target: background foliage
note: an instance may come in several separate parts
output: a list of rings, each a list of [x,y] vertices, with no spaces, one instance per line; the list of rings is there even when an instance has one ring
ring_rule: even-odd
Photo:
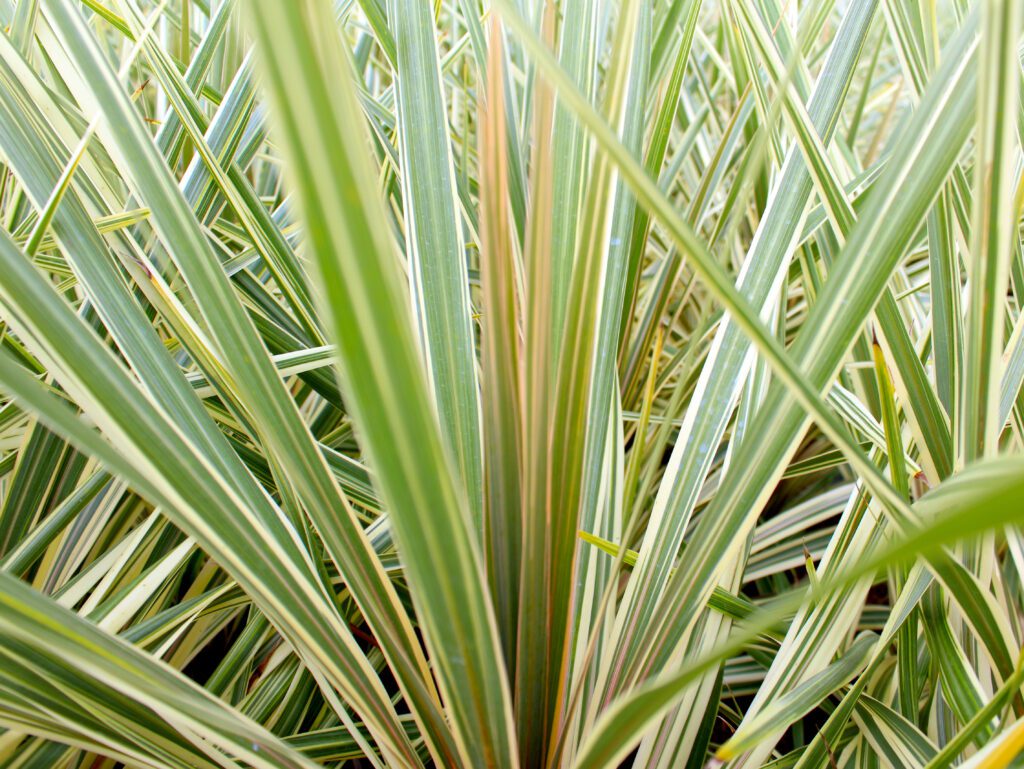
[[[1024,274],[1020,31],[1024,9],[1013,0],[167,0],[0,0],[0,718],[0,767],[678,767],[915,768],[1016,766],[1024,746],[1024,459]]]

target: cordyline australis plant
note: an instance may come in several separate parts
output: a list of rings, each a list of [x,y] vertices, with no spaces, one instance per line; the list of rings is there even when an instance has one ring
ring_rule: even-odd
[[[413,767],[927,769],[1018,766],[1024,745],[1024,389],[1020,1],[984,0],[0,0],[0,725],[0,768]]]

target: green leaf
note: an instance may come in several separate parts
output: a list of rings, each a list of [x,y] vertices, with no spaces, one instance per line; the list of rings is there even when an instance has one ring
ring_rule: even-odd
[[[460,754],[468,764],[503,766],[514,764],[511,701],[494,617],[465,492],[451,463],[432,403],[399,278],[399,264],[389,241],[381,203],[371,193],[374,187],[364,150],[366,138],[363,129],[350,118],[357,113],[355,86],[326,2],[279,3],[267,0],[256,4],[252,18],[276,115],[279,138],[286,153],[305,222],[307,246],[318,267],[324,291],[324,312],[339,352],[339,366],[344,392],[392,519],[398,546]]]
[[[474,338],[461,217],[457,206],[453,162],[447,128],[448,117],[442,83],[433,17],[429,4],[415,0],[388,0],[397,50],[395,83],[406,245],[414,319],[446,442],[451,447],[475,518],[479,520],[483,485],[480,414]]]

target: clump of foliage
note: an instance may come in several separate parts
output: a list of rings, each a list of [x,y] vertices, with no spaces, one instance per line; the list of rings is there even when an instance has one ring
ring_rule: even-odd
[[[93,0],[0,0],[0,725],[0,767],[615,767],[935,768],[1013,766],[1024,745],[1024,459],[1024,272],[1020,30],[1024,8],[1013,0]]]

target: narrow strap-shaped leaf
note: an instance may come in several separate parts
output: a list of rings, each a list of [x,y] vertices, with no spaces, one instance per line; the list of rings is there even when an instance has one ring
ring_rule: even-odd
[[[649,682],[621,697],[603,714],[586,740],[574,765],[575,769],[597,769],[614,763],[629,752],[649,726],[666,711],[682,689],[710,666],[738,652],[746,643],[804,600],[813,601],[876,573],[881,568],[910,561],[923,553],[936,553],[953,543],[1006,525],[1007,510],[1016,510],[1012,520],[1024,520],[1024,511],[1011,506],[1011,501],[1024,491],[1023,466],[1019,458],[1005,458],[977,464],[914,505],[921,518],[927,522],[867,559],[848,565],[831,579],[823,580],[809,592],[792,591],[755,615],[748,617],[743,627],[726,643],[699,658],[686,661],[681,668]],[[907,580],[914,586],[900,616],[893,617],[899,621],[919,598],[928,580]],[[886,630],[886,644],[902,623],[895,620]]]
[[[774,701],[754,718],[748,721],[725,743],[716,751],[716,757],[723,761],[738,755],[756,744],[765,732],[769,733],[789,724],[809,711],[824,699],[845,684],[862,670],[870,651],[877,639],[869,633],[858,637],[850,647],[838,660]]]
[[[143,43],[144,50],[167,93],[185,134],[195,148],[214,184],[231,206],[255,245],[314,345],[321,341],[310,296],[304,281],[304,276],[286,242],[259,201],[246,178],[234,164],[228,162],[226,170],[221,168],[221,159],[215,156],[203,135],[207,120],[165,51],[148,36]],[[141,15],[130,0],[120,0],[126,9],[125,18],[134,29],[141,26]],[[234,147],[228,143],[229,152]],[[241,74],[246,76],[248,67]]]
[[[547,761],[553,735],[564,716],[565,679],[569,668],[577,554],[577,539],[588,433],[601,442],[607,435],[605,427],[592,428],[587,419],[588,401],[595,372],[601,306],[603,285],[608,281],[611,237],[617,184],[615,169],[606,157],[598,156],[589,171],[590,179],[577,224],[574,262],[567,296],[564,333],[546,384],[542,381],[544,362],[533,356],[528,361],[535,385],[529,392],[539,415],[544,407],[550,408],[548,420],[531,419],[526,432],[528,451],[533,452],[526,467],[524,503],[523,556],[516,683],[522,763],[537,766]],[[611,55],[605,103],[607,112],[618,133],[623,124],[640,13],[639,2],[623,3]],[[549,334],[550,328],[535,328],[536,334]],[[600,414],[609,405],[593,404]],[[530,297],[533,302],[546,301],[543,295]],[[559,300],[552,294],[555,309]]]
[[[47,4],[50,20],[58,29],[77,67],[90,75],[89,86],[107,120],[110,144],[140,195],[152,204],[154,225],[192,290],[234,389],[241,395],[245,409],[253,415],[264,446],[288,473],[288,480],[316,527],[338,569],[355,588],[352,592],[382,642],[382,648],[391,663],[433,750],[440,756],[452,753],[422,651],[394,589],[387,578],[352,509],[338,487],[288,391],[279,378],[267,352],[180,191],[156,152],[140,121],[103,59],[79,15],[61,12],[59,0]],[[395,741],[391,748],[414,764],[418,762],[403,733],[392,725],[389,730]]]
[[[880,755],[891,764],[910,768],[922,767],[935,753],[935,747],[912,723],[881,702],[867,695],[862,695],[857,704],[854,717],[866,738]]]
[[[658,176],[663,166],[678,108],[683,81],[689,61],[693,39],[699,13],[703,0],[690,3],[683,24],[683,31],[668,84],[664,88],[645,157],[645,166],[651,176]],[[622,357],[629,335],[626,331],[636,303],[642,257],[648,236],[650,217],[646,209],[639,207],[635,213],[627,253],[629,261],[626,272],[625,298],[620,317],[620,357]],[[652,82],[657,79],[657,72],[647,73],[654,76]]]
[[[640,562],[628,584],[620,612],[618,650],[624,662],[638,651],[632,640],[644,634],[667,582],[669,570],[718,444],[726,428],[744,371],[749,365],[749,342],[732,319],[726,319],[717,329],[716,340],[703,367],[680,433],[687,439],[676,441],[642,545]],[[794,148],[787,159],[777,189],[761,221],[740,276],[740,289],[754,303],[765,303],[793,251],[798,228],[790,225],[802,213],[812,189],[811,178]],[[823,72],[808,108],[827,138],[834,127],[873,13],[873,3],[864,3],[846,20]]]
[[[402,189],[413,313],[445,440],[453,451],[475,519],[480,520],[483,489],[479,392],[462,222],[456,198],[453,160],[448,131],[448,117],[441,78],[433,14],[429,3],[418,0],[388,0],[396,46],[396,103]]]
[[[1019,43],[1022,16],[1020,3],[1004,0],[987,0],[981,4],[983,48],[979,58],[978,125],[975,166],[975,190],[971,224],[971,256],[968,272],[970,295],[965,326],[963,383],[960,388],[961,402],[957,415],[958,460],[966,464],[980,457],[994,455],[1002,425],[999,419],[999,391],[1001,376],[1004,304],[1011,254],[1011,239],[1017,240],[1017,212],[1011,189],[1018,164],[1016,125],[1020,74]]]
[[[380,737],[382,750],[388,750],[394,711],[380,682],[331,603],[293,529],[276,508],[249,507],[170,421],[165,411],[136,388],[109,351],[105,349],[4,235],[0,235],[0,260],[7,276],[0,291],[0,300],[26,334],[41,343],[56,375],[71,395],[126,453],[134,452],[131,464],[108,442],[87,427],[59,400],[3,354],[0,383],[39,414],[41,419],[86,453],[95,457],[162,508],[228,570],[306,656],[308,663],[320,670],[349,698]],[[396,741],[400,752],[404,731]]]
[[[483,300],[481,327],[481,347],[484,465],[484,547],[493,600],[510,673],[514,674],[521,563],[522,513],[521,489],[522,425],[520,382],[520,309],[515,234],[507,195],[509,163],[507,138],[503,33],[496,16],[490,23],[487,68],[487,91],[481,103],[480,175],[481,277]]]
[[[926,765],[925,769],[939,769],[948,765],[972,742],[977,741],[980,735],[989,733],[993,721],[1011,698],[1017,695],[1024,680],[1024,665],[1018,663],[1017,669],[1014,675],[1007,679],[994,695],[957,734],[944,745]]]
[[[621,319],[625,305],[633,299],[627,294],[631,240],[637,208],[635,199],[626,184],[617,179],[608,237],[607,260],[600,301],[600,312],[596,319],[594,371],[589,385],[578,529],[614,537],[625,525],[630,513],[628,503],[609,492],[617,482],[617,468],[625,462],[617,435],[621,429],[617,363]],[[644,95],[649,84],[648,64],[653,8],[646,0],[638,5],[635,38],[631,45],[628,73],[622,109],[624,116],[621,132],[624,145],[639,159],[644,135]],[[603,617],[597,614],[609,581],[615,575],[608,560],[583,550],[576,567],[579,576],[586,575],[587,586],[575,595],[578,644],[597,632],[594,659],[603,657],[603,642],[609,636],[599,630]],[[632,487],[644,452],[634,450],[636,460]],[[652,375],[650,393],[652,399],[656,377]],[[656,369],[660,362],[656,351],[653,364]],[[578,694],[584,701],[590,697],[585,691]],[[628,487],[623,479],[620,494]]]
[[[328,3],[318,0],[291,3],[263,0],[253,6],[253,21],[276,114],[280,141],[286,151],[303,216],[308,247],[318,265],[325,293],[325,309],[337,345],[343,389],[393,522],[398,546],[461,756],[471,766],[512,766],[516,764],[509,689],[498,634],[465,493],[448,458],[412,333],[411,319],[400,283],[399,266],[387,236],[387,226],[365,157],[365,131],[351,119],[357,113],[356,89]]]
[[[947,448],[950,441],[943,414],[917,355],[909,341],[890,289],[886,287],[876,310],[881,329],[890,349],[895,355],[900,382],[906,391],[907,410],[924,436],[922,444],[940,478],[951,471],[951,460]],[[994,628],[996,613],[989,611],[967,611],[967,617],[978,617],[979,634],[1002,676],[1008,676],[1014,668],[1005,641],[1007,634]],[[817,174],[814,179],[823,197],[832,201],[829,207],[830,215],[837,230],[844,238],[853,226],[853,210],[844,199],[844,192],[834,183],[832,174]],[[937,574],[948,585],[959,602],[965,606],[984,606],[980,591],[963,575],[957,563],[943,560],[936,564]],[[905,471],[899,471],[895,485],[905,499],[908,492]],[[810,158],[820,154],[820,147],[801,144],[805,155]],[[884,391],[881,395],[883,411],[892,409]],[[901,458],[894,458],[890,465],[891,469],[903,463]],[[824,167],[826,160],[820,158],[811,165]],[[887,428],[887,440],[898,427]]]
[[[930,87],[926,99],[897,141],[898,149],[881,182],[884,193],[871,196],[871,211],[862,216],[820,297],[790,351],[804,364],[805,381],[820,389],[831,381],[858,329],[874,305],[895,264],[936,194],[936,184],[946,178],[964,143],[973,113],[974,78],[973,55],[978,48],[974,28],[967,26],[954,41],[951,54]],[[750,432],[756,437],[740,447],[745,472],[727,477],[693,535],[692,546],[686,550],[670,592],[670,608],[660,616],[662,631],[670,638],[680,626],[680,617],[693,616],[701,602],[698,596],[711,585],[703,579],[713,574],[723,548],[742,527],[742,518],[759,509],[768,488],[779,475],[805,429],[806,421],[798,416],[803,409],[786,392],[788,384],[774,382]],[[903,502],[886,502],[902,508]],[[730,510],[737,518],[725,515]]]
[[[58,503],[67,492],[73,489],[82,470],[82,459],[58,437],[41,425],[37,424],[27,433],[24,445],[19,452],[17,464],[0,512],[0,555],[6,556],[19,543],[35,522],[36,516],[45,515]]]
[[[501,0],[503,15],[516,29],[532,55],[542,65],[545,76],[558,86],[560,97],[569,103],[593,133],[603,151],[608,153],[641,202],[654,212],[669,231],[676,245],[690,253],[695,268],[716,296],[736,317],[737,322],[754,341],[782,383],[808,413],[813,414],[823,432],[845,451],[872,492],[885,500],[886,505],[912,519],[905,501],[894,493],[891,486],[858,450],[845,428],[808,384],[806,378],[797,372],[790,358],[760,320],[757,313],[737,290],[716,260],[711,256],[693,231],[674,211],[672,205],[618,140],[614,132],[573,85],[546,48],[505,0]],[[722,561],[716,547],[729,548],[734,540],[730,538],[710,536],[687,555],[703,562],[709,581]],[[686,584],[672,596],[694,601],[687,608],[695,613],[701,602],[700,591],[711,588],[709,582],[685,580]],[[666,633],[683,632],[685,628],[668,615],[663,615],[661,626]],[[708,528],[726,523],[719,516],[702,517],[702,525]],[[670,655],[672,645],[658,647]],[[676,582],[683,581],[677,571]],[[759,493],[767,493],[764,486]]]
[[[0,572],[0,635],[17,641],[19,645],[31,651],[33,664],[45,660],[67,674],[118,692],[166,720],[187,740],[193,742],[202,754],[208,751],[207,740],[234,757],[245,760],[255,767],[314,767],[315,763],[303,757],[264,729],[231,709],[177,672],[123,642],[104,633],[71,612],[58,606],[11,576]]]
[[[938,669],[943,698],[961,723],[968,723],[982,707],[983,696],[978,678],[972,669],[963,650],[954,637],[943,601],[937,592],[932,591],[925,602],[922,613],[923,625],[928,646],[934,657],[934,664]],[[983,741],[992,736],[992,728],[985,728],[978,737]]]
[[[551,323],[548,331],[551,336],[549,353],[556,358],[563,340],[564,327],[569,318],[570,285],[575,269],[580,232],[580,220],[583,215],[591,173],[589,161],[590,140],[572,112],[556,102],[551,132],[552,201],[549,254],[551,275],[550,295],[543,299],[551,303]],[[559,6],[558,43],[558,59],[565,72],[588,98],[595,99],[600,28],[599,19],[600,4],[589,0],[565,0]]]

